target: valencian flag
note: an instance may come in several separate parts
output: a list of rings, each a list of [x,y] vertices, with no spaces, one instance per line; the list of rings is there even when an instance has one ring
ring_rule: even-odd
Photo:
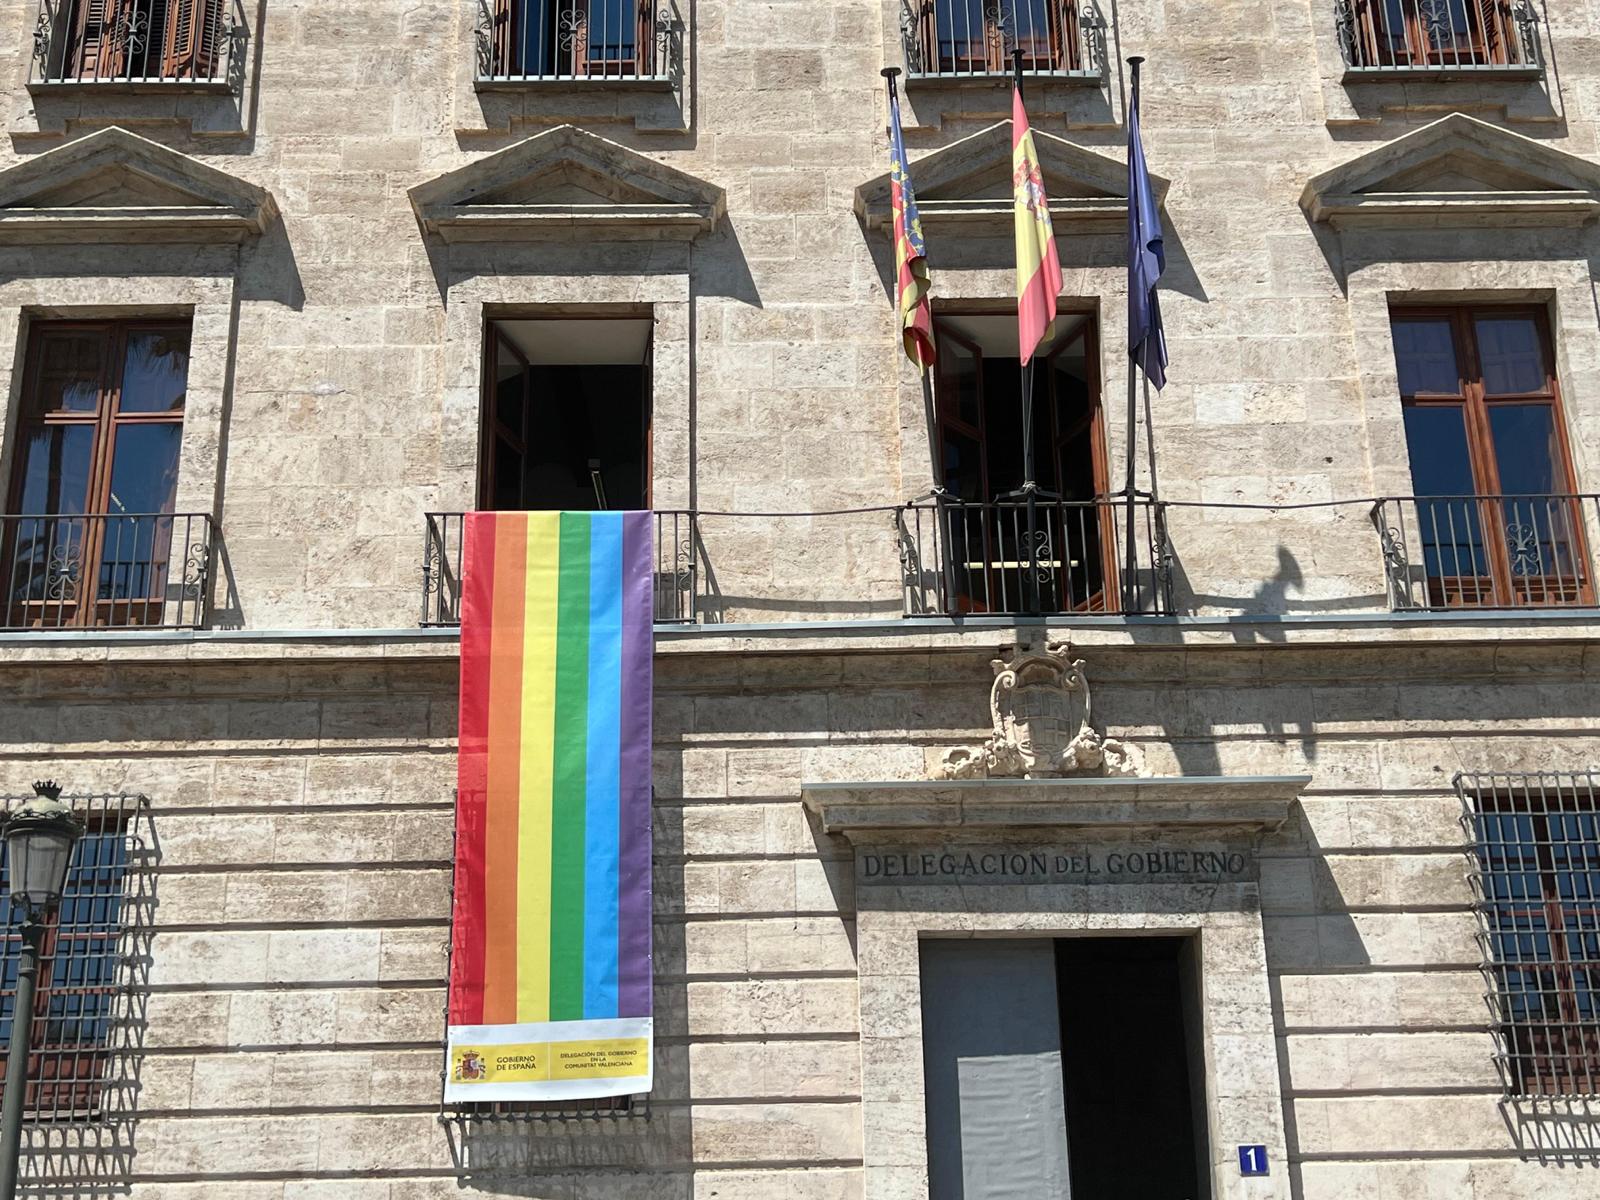
[[[1041,167],[1019,87],[1014,89],[1013,133],[1014,139],[1013,159],[1020,361],[1025,367],[1046,336],[1057,315],[1057,300],[1063,283]]]
[[[891,80],[889,95],[891,130],[891,197],[897,266],[897,304],[906,355],[924,372],[935,359],[930,293],[931,285],[926,259],[926,247],[903,139],[898,97]]]
[[[600,1098],[648,1091],[652,1078],[650,765],[652,685],[652,529],[650,513],[506,513],[470,513],[466,518],[463,578],[459,773],[446,1096],[450,1102]]]
[[[1139,113],[1140,91],[1139,63],[1135,61],[1129,123],[1128,163],[1129,263],[1129,336],[1131,356],[1158,390],[1164,387],[1168,356],[1156,285],[1165,269],[1163,228],[1143,149]]]

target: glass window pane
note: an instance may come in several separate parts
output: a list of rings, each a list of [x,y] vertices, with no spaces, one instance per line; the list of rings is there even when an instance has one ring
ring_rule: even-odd
[[[120,412],[176,412],[183,410],[189,361],[189,330],[135,330],[128,334],[122,380]]]
[[[982,467],[981,450],[976,440],[954,431],[947,431],[944,436],[945,486],[951,495],[965,501],[980,502],[986,498],[982,494]]]
[[[621,63],[633,60],[637,34],[637,5],[631,0],[588,0],[588,15],[586,49],[588,61],[592,63]]]
[[[1464,410],[1460,405],[1407,405],[1404,410],[1405,427],[1414,493],[1419,496],[1472,495],[1476,490],[1468,447]]]
[[[94,413],[98,407],[107,349],[107,335],[96,332],[62,332],[43,333],[36,346],[38,365],[31,408],[36,413],[65,412]]]
[[[20,460],[21,484],[18,511],[23,514],[79,514],[86,511],[96,428],[91,423],[36,427],[24,433]]]
[[[1538,325],[1532,317],[1524,316],[1477,317],[1474,322],[1485,391],[1487,395],[1516,394],[1546,391],[1548,380]]]
[[[1495,404],[1488,409],[1501,493],[1508,495],[1546,495],[1564,492],[1566,487],[1552,406],[1545,404]]]
[[[177,479],[182,426],[174,422],[155,423],[121,423],[116,428],[110,488],[107,511],[113,514],[161,513],[172,511]]]
[[[1455,351],[1451,322],[1446,318],[1431,319],[1396,319],[1392,326],[1401,395],[1407,397],[1422,395],[1458,395],[1461,391],[1461,375]]]
[[[944,393],[942,406],[963,423],[975,428],[982,428],[981,385],[978,360],[971,350],[951,338],[940,338],[939,353],[944,365],[941,381]]]

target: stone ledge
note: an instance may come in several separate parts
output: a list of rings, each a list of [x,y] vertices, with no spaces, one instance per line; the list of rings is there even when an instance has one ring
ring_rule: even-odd
[[[877,831],[998,830],[1020,827],[1118,831],[1137,829],[1173,828],[1262,832],[1278,829],[1288,818],[1290,805],[1311,781],[1311,776],[1234,777],[1084,778],[942,782],[802,783],[803,802],[821,821],[824,831],[852,838]]]

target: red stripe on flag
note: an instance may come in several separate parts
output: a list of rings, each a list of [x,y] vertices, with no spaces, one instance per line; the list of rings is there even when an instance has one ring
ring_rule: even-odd
[[[483,1024],[485,944],[486,933],[485,894],[489,669],[495,539],[493,521],[474,521],[470,517],[465,520],[462,589],[463,623],[460,663],[460,694],[458,776],[449,1025]]]

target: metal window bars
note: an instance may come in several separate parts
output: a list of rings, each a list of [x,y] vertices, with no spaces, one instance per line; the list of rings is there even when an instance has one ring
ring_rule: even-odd
[[[103,628],[201,629],[206,621],[214,539],[213,521],[208,514],[0,515],[0,632],[92,627]]]
[[[1594,576],[1586,524],[1600,518],[1600,495],[1559,495],[1387,497],[1377,502],[1371,514],[1382,546],[1390,605],[1395,609],[1514,608],[1587,606],[1595,603]]]
[[[686,624],[695,622],[704,585],[703,554],[695,513],[683,510],[660,510],[655,513],[654,619],[658,623]],[[426,513],[422,570],[423,590],[422,627],[447,627],[460,625],[465,513]]]
[[[29,78],[30,85],[136,85],[163,88],[178,85],[241,92],[245,70],[248,27],[240,0],[39,0]]]
[[[1019,499],[985,503],[936,498],[904,506],[896,512],[907,616],[931,615],[1122,614],[1130,612],[1123,585],[1130,561],[1126,545],[1126,500],[1109,497],[1086,501],[1038,500],[1030,518],[1028,503]],[[1172,613],[1169,545],[1163,508],[1142,499],[1135,504],[1138,558],[1132,614]]]
[[[65,796],[86,829],[75,848],[61,905],[49,922],[41,959],[27,1091],[27,1121],[37,1127],[130,1123],[136,1110],[139,1059],[142,1052],[154,902],[155,843],[149,828],[149,805],[143,796],[125,795]],[[0,1040],[8,1040],[15,1013],[15,992],[21,935],[19,915],[10,909],[7,863],[0,847],[0,894],[4,894],[5,926],[0,948]],[[8,796],[0,799],[8,813],[32,797]],[[61,1139],[42,1138],[39,1147],[61,1150]],[[102,1139],[89,1144],[101,1150],[112,1144]],[[35,1166],[45,1170],[47,1161],[38,1157]],[[72,1173],[84,1164],[63,1166]]]
[[[1454,778],[1464,809],[1462,820],[1473,846],[1472,885],[1497,1065],[1506,1097],[1587,1097],[1600,1095],[1600,798],[1595,771],[1566,773],[1463,773]]]
[[[1522,77],[1536,77],[1544,70],[1537,14],[1529,0],[1336,0],[1335,16],[1337,37],[1350,75],[1445,74],[1491,72]]]
[[[669,0],[479,0],[477,39],[477,76],[480,83],[522,83],[540,81],[671,81],[675,73],[677,23]]]
[[[1107,69],[1107,20],[1096,0],[901,0],[900,25],[909,78],[979,78],[1011,75],[1014,51],[1021,50],[1024,73],[1099,81]]]

